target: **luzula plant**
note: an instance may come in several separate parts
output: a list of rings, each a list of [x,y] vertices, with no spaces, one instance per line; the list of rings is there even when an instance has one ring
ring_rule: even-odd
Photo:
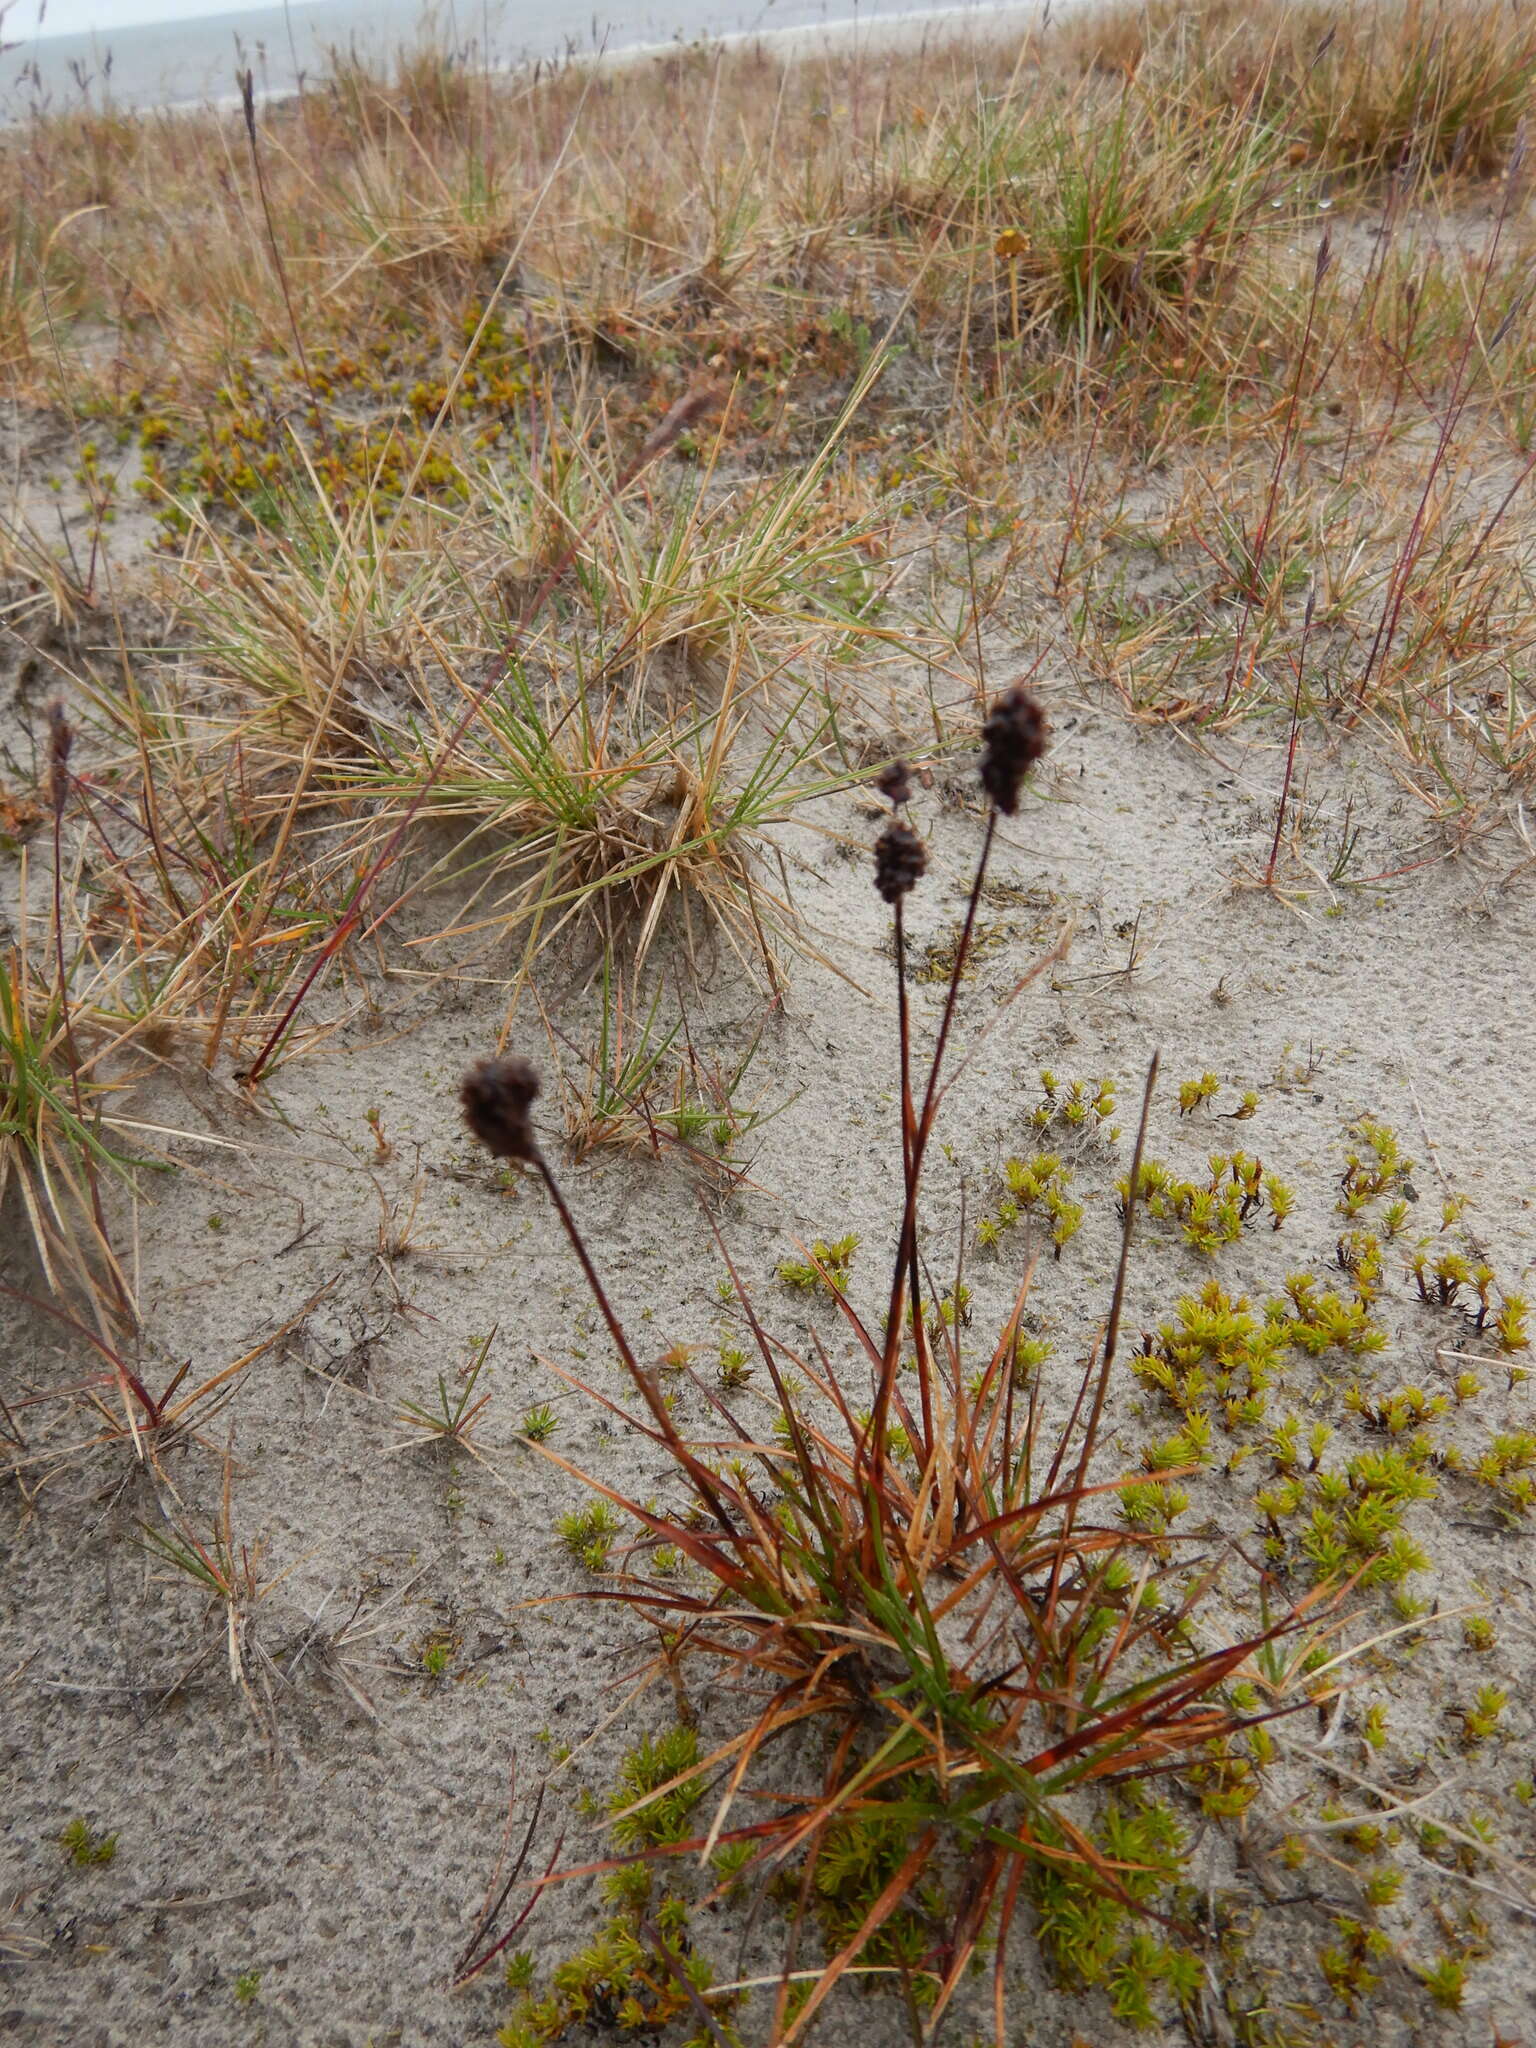
[[[1047,746],[1047,719],[1034,697],[1016,687],[995,700],[984,723],[979,779],[989,807],[962,930],[926,1072],[914,1076],[904,920],[906,899],[926,874],[927,849],[909,817],[912,777],[898,761],[878,781],[893,810],[874,847],[875,887],[893,914],[896,962],[903,1196],[882,1319],[866,1319],[843,1288],[826,1290],[853,1343],[861,1386],[815,1334],[798,1346],[766,1329],[718,1232],[710,1225],[773,1393],[766,1428],[755,1431],[729,1408],[722,1389],[692,1382],[739,1447],[737,1460],[719,1471],[688,1441],[627,1337],[532,1126],[539,1076],[522,1058],[481,1063],[462,1085],[468,1127],[496,1157],[530,1168],[543,1180],[644,1413],[626,1419],[670,1455],[693,1500],[669,1515],[583,1473],[584,1484],[626,1511],[643,1534],[592,1591],[652,1623],[674,1676],[691,1656],[715,1660],[746,1683],[747,1722],[681,1775],[718,1788],[711,1819],[692,1845],[705,1858],[733,1844],[732,1884],[799,1869],[797,1923],[819,1913],[831,1955],[807,1996],[785,1970],[771,2027],[774,2042],[797,2041],[847,1969],[896,1968],[936,2025],[982,1940],[994,1940],[994,2011],[1002,2040],[1007,1940],[1021,1901],[1052,1926],[1066,1887],[1109,1924],[1105,1958],[1117,1953],[1116,1929],[1178,1865],[1179,1827],[1143,1782],[1222,1755],[1239,1728],[1287,1708],[1301,1660],[1278,1645],[1302,1615],[1281,1599],[1282,1618],[1252,1639],[1199,1644],[1213,1570],[1179,1576],[1176,1542],[1098,1519],[1140,1475],[1089,1476],[1115,1363],[1136,1202],[1125,1203],[1119,1273],[1103,1328],[1087,1353],[1063,1429],[1044,1425],[1041,1377],[1019,1342],[1035,1262],[1031,1256],[984,1370],[962,1372],[957,1330],[925,1310],[920,1190],[967,958],[994,842]],[[754,1796],[747,1821],[729,1825],[759,1752],[806,1721],[830,1736],[798,1759],[812,1780],[797,1793]],[[1158,1879],[1113,1847],[1117,1808],[1089,1789],[1126,1784],[1162,1845]],[[1240,1714],[1226,1694],[1240,1675],[1269,1696],[1264,1712]],[[862,1890],[839,1878],[853,1837],[864,1843]],[[1137,1188],[1152,1077],[1128,1181]],[[655,1569],[659,1551],[692,1571]]]

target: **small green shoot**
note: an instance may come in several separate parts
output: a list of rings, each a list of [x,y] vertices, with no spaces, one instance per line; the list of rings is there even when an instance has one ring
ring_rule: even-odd
[[[75,1865],[80,1868],[108,1865],[115,1859],[119,1837],[117,1831],[96,1833],[83,1818],[77,1818],[68,1824],[59,1837],[60,1845],[67,1851]]]

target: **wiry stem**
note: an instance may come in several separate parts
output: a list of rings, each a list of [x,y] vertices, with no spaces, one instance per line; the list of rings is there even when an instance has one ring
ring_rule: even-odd
[[[894,922],[898,1004],[904,1196],[915,1205],[916,1190],[914,1181],[916,1120],[911,1081],[911,1041],[910,1008],[907,980],[904,898],[898,897],[894,907]],[[919,1263],[915,1230],[909,1244],[908,1276],[911,1325],[919,1357],[924,1463],[931,1451],[933,1432],[931,1393],[927,1371],[922,1369],[925,1336],[922,1317]]]
[[[259,143],[255,112],[253,72],[248,66],[239,76],[243,117],[270,251],[302,375],[309,397],[318,436],[327,454],[331,453],[332,443],[313,377],[275,229]]]
[[[170,1390],[157,1402],[141,1379],[112,1344],[49,1299],[28,1292],[0,1279],[0,1294],[52,1318],[96,1350],[112,1368],[114,1382],[125,1397],[129,1394],[138,1402],[149,1424],[158,1426],[162,1418],[162,1409]],[[137,1430],[130,1413],[130,1430],[137,1442]]]
[[[88,1122],[80,1079],[81,1061],[74,1030],[63,926],[63,825],[71,779],[69,760],[75,737],[61,702],[50,705],[50,764],[48,790],[52,821],[52,925],[61,1023],[77,1120],[84,1130]],[[127,1287],[112,1251],[102,1203],[99,1176],[94,1156],[87,1147],[81,1155],[94,1225],[119,1314],[131,1322],[135,1314]],[[133,1417],[125,1402],[125,1413],[133,1430]]]
[[[1266,547],[1275,515],[1283,471],[1293,445],[1304,374],[1312,344],[1321,288],[1331,266],[1331,236],[1325,229],[1316,254],[1312,288],[1286,414],[1274,462],[1265,508],[1254,538],[1245,581],[1243,609],[1228,668],[1220,708],[1224,712],[1230,702],[1254,609],[1261,601],[1260,579]]]
[[[982,890],[996,832],[998,812],[995,805],[989,808],[984,840],[974,876],[925,1089],[922,1112],[911,1131],[909,1145],[904,1135],[904,1204],[887,1317],[881,1375],[870,1428],[877,1487],[884,1464],[886,1422],[901,1350],[904,1297],[917,1261],[917,1201],[926,1149],[937,1111],[940,1075],[957,1005],[959,989],[972,941]],[[904,1086],[903,1116],[905,1125],[909,1097]],[[922,1387],[927,1401],[926,1374]]]
[[[1305,611],[1301,641],[1296,663],[1296,677],[1291,724],[1284,775],[1278,803],[1273,837],[1264,877],[1265,887],[1273,885],[1298,748],[1301,702],[1308,644],[1313,624],[1316,592],[1315,588],[1309,593]]]
[[[1423,543],[1435,488],[1471,395],[1469,372],[1476,343],[1484,360],[1497,348],[1513,324],[1520,302],[1507,313],[1485,347],[1481,347],[1480,323],[1496,271],[1499,250],[1515,197],[1525,153],[1523,122],[1505,172],[1504,192],[1484,259],[1481,281],[1458,358],[1435,447],[1406,540],[1393,567],[1368,655],[1356,689],[1356,705],[1363,705],[1374,673],[1385,669]]]
[[[1053,1563],[1046,1608],[1053,1613],[1063,1568],[1069,1553],[1076,1511],[1084,1492],[1116,1355],[1128,1279],[1135,1211],[1152,1100],[1160,1062],[1160,1053],[1154,1050],[1149,1064],[1130,1169],[1117,1270],[1094,1394]],[[1060,1456],[1052,1465],[1052,1485]],[[1064,1450],[1071,1426],[1061,1441]]]
[[[590,1292],[603,1318],[624,1366],[642,1396],[669,1450],[689,1474],[725,1532],[734,1535],[735,1526],[711,1475],[683,1441],[653,1379],[639,1364],[620,1320],[609,1299],[574,1218],[541,1150],[535,1150],[531,1156],[583,1271]]]

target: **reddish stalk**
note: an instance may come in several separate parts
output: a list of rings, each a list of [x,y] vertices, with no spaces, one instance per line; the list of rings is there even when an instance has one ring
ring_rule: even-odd
[[[586,1282],[629,1376],[646,1403],[667,1446],[697,1486],[726,1533],[734,1533],[734,1525],[712,1476],[682,1441],[652,1376],[642,1369],[600,1279],[580,1231],[542,1152],[535,1150],[532,1161],[545,1186],[568,1239],[580,1263]]]
[[[138,1403],[151,1427],[159,1425],[163,1403],[183,1375],[178,1372],[177,1379],[158,1403],[116,1349],[84,1324],[49,1300],[29,1293],[0,1279],[0,1294],[51,1317],[95,1349],[111,1365],[114,1383],[126,1402],[129,1396]],[[130,1430],[137,1443],[137,1426],[129,1415]]]
[[[1303,334],[1291,385],[1285,420],[1272,471],[1265,508],[1254,537],[1245,588],[1243,609],[1223,692],[1220,709],[1224,712],[1229,704],[1252,616],[1260,596],[1260,579],[1264,555],[1277,506],[1281,480],[1294,443],[1301,388],[1312,343],[1321,288],[1331,265],[1331,237],[1325,228],[1316,253],[1313,282]]]
[[[910,1010],[907,976],[904,899],[899,898],[894,906],[894,927],[898,1004],[904,1203],[907,1195],[916,1201],[915,1160],[916,1119],[911,1082],[911,1051]],[[908,1283],[910,1291],[910,1311],[915,1343],[922,1349],[924,1338],[921,1304],[920,1275],[915,1232],[908,1247]],[[933,1441],[933,1416],[928,1372],[920,1371],[920,1390],[923,1435],[922,1452],[925,1463]]]
[[[49,705],[50,755],[48,790],[52,830],[52,918],[56,969],[62,1027],[70,1068],[70,1079],[77,1119],[84,1128],[87,1122],[80,1081],[81,1060],[74,1033],[63,932],[62,829],[71,778],[68,764],[76,735],[59,700]],[[133,1308],[122,1274],[112,1253],[101,1198],[99,1176],[95,1158],[87,1148],[82,1159],[93,1219],[119,1315],[132,1320]]]
[[[1302,637],[1296,664],[1296,678],[1286,765],[1277,809],[1274,833],[1264,877],[1264,886],[1271,887],[1273,883],[1298,747],[1300,712],[1307,646],[1313,621],[1315,605],[1315,589],[1309,593],[1305,610]]]
[[[1135,1209],[1152,1099],[1161,1055],[1155,1050],[1149,1064],[1130,1172],[1116,1276],[1090,1414],[1083,1433],[1075,1477],[1066,1491],[1065,1518],[1053,1561],[1044,1604],[1048,1629],[1054,1618],[1063,1570],[1067,1561],[1077,1507],[1084,1494],[1087,1470],[1092,1458],[1116,1352],[1129,1270]],[[1062,1434],[1046,1485],[1048,1495],[1052,1491],[1079,1418],[1083,1397],[1089,1382],[1085,1376],[1067,1426]]]
[[[1387,664],[1408,593],[1409,584],[1423,546],[1431,500],[1438,477],[1447,460],[1463,414],[1471,396],[1469,367],[1505,227],[1508,221],[1524,152],[1523,133],[1512,154],[1505,173],[1504,192],[1486,255],[1478,294],[1462,345],[1435,448],[1409,532],[1392,571],[1368,657],[1356,689],[1356,704],[1363,704],[1373,675]],[[1518,302],[1501,323],[1488,344],[1488,352],[1497,347],[1516,317]]]
[[[488,1888],[486,1903],[470,1937],[453,1966],[451,1985],[455,1991],[474,1980],[507,1948],[530,1917],[543,1896],[543,1882],[534,1880],[529,1900],[500,1935],[490,1940],[497,1922],[526,1865],[547,1789],[547,1781],[539,1786],[524,1837],[505,1880],[498,1885],[510,1850],[516,1794],[516,1772],[514,1766],[507,1821],[500,1854]],[[543,1876],[547,1881],[563,1846],[564,1836],[558,1837]]]
[[[917,1198],[926,1151],[936,1115],[939,1079],[954,1018],[964,966],[971,947],[983,884],[996,832],[998,812],[995,805],[989,807],[984,839],[968,902],[925,1089],[922,1112],[913,1131],[906,1165],[904,1202],[886,1324],[880,1380],[870,1426],[877,1492],[884,1465],[884,1441],[892,1390],[900,1359],[906,1289],[917,1258]]]
[[[1138,1128],[1131,1161],[1129,1186],[1115,1281],[1105,1336],[1102,1363],[1067,1510],[1064,1541],[1070,1534],[1076,1507],[1085,1487],[1116,1355],[1127,1287],[1141,1166],[1144,1154],[1151,1106],[1160,1064],[1160,1052],[1154,1051],[1149,1061]]]

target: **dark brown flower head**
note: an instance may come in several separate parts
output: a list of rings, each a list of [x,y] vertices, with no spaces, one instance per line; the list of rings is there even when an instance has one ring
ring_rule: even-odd
[[[897,758],[885,766],[875,780],[875,787],[897,808],[907,804],[911,795],[911,770],[905,759]]]
[[[889,904],[896,905],[926,873],[927,851],[924,842],[908,824],[895,818],[881,833],[875,844],[875,886],[882,899]]]
[[[530,1119],[530,1107],[541,1091],[538,1071],[525,1058],[513,1058],[479,1061],[464,1078],[460,1095],[466,1123],[472,1133],[494,1157],[533,1164],[541,1155]]]
[[[69,776],[68,764],[76,736],[62,699],[55,699],[48,704],[46,713],[49,727],[49,766],[48,791],[50,804],[55,814],[62,817],[67,799]]]
[[[982,728],[983,747],[980,774],[982,785],[992,803],[1007,816],[1015,815],[1024,775],[1046,752],[1049,730],[1047,716],[1036,698],[1021,685],[1015,685],[994,700]]]

